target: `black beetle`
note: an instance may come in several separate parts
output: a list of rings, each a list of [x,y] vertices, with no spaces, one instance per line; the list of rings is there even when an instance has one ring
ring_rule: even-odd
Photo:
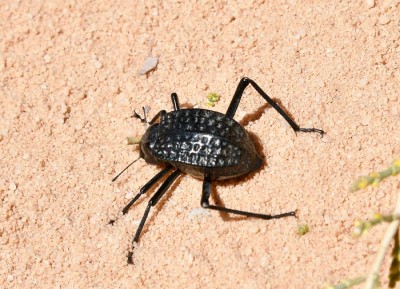
[[[132,242],[132,247],[138,240],[149,213],[151,207],[155,206],[177,177],[184,172],[203,180],[203,190],[201,200],[201,207],[229,213],[264,219],[280,218],[290,216],[295,216],[295,211],[274,215],[261,214],[237,210],[208,204],[211,191],[211,181],[227,179],[245,175],[258,169],[262,163],[262,159],[256,150],[245,129],[237,122],[233,118],[239,104],[245,88],[250,84],[289,124],[295,132],[316,132],[324,135],[324,130],[312,128],[301,128],[251,79],[245,77],[241,79],[226,114],[204,109],[180,109],[176,92],[171,95],[174,111],[168,113],[164,110],[160,111],[149,123],[150,125],[140,141],[140,157],[150,164],[167,164],[165,168],[144,185],[140,191],[125,207],[122,211],[124,215],[141,195],[145,193],[167,173],[172,172],[149,201],[138,228]],[[128,263],[132,263],[132,250],[128,255]],[[121,173],[127,169],[133,162],[112,180],[115,181]],[[135,117],[140,117],[135,113]]]

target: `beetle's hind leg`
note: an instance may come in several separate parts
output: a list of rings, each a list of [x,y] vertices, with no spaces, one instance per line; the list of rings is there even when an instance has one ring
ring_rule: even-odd
[[[324,131],[320,129],[312,128],[302,128],[296,124],[294,120],[275,102],[252,80],[244,76],[240,81],[230,104],[226,113],[226,116],[233,119],[242,97],[244,90],[250,83],[253,87],[268,103],[270,105],[288,122],[295,132],[316,132],[323,136]]]
[[[295,216],[295,212],[293,211],[285,213],[275,215],[271,215],[255,213],[238,210],[226,208],[224,207],[212,205],[209,204],[209,200],[211,193],[211,181],[209,178],[205,178],[203,184],[203,188],[201,200],[201,205],[203,208],[215,210],[224,212],[229,213],[251,217],[259,218],[267,220],[281,218],[291,216]]]

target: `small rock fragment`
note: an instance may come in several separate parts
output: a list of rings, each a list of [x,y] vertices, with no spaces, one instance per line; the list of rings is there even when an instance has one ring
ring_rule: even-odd
[[[150,56],[145,60],[143,65],[141,69],[139,70],[139,74],[142,75],[146,74],[151,71],[155,69],[157,67],[158,63],[158,58],[156,57]]]
[[[17,189],[17,185],[13,182],[11,181],[9,185],[9,190],[14,191]]]
[[[98,60],[97,59],[94,63],[95,68],[98,69],[102,68],[103,65],[101,61]]]
[[[368,8],[373,8],[375,5],[375,0],[365,0],[365,2]]]
[[[359,80],[359,87],[361,88],[365,88],[366,86],[369,82],[368,77],[363,77],[363,78]]]
[[[45,54],[43,58],[45,63],[50,63],[51,59],[51,56],[50,56],[46,54],[46,56]]]
[[[386,14],[382,15],[381,15],[378,20],[379,24],[384,25],[388,24],[391,20],[390,16]]]
[[[127,199],[132,199],[134,195],[135,194],[131,191],[129,192],[125,195],[126,200]]]

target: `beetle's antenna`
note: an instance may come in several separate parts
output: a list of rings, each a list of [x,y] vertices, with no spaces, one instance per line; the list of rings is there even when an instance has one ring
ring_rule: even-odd
[[[143,119],[138,113],[135,112],[137,111],[134,111],[133,115],[130,117],[134,117],[140,119],[142,123],[148,123],[147,118],[147,109],[144,107],[142,107],[144,115]]]
[[[142,118],[135,110],[133,114],[131,117],[134,117],[141,120],[142,123],[145,123],[146,122],[146,118],[144,117]]]
[[[132,162],[126,167],[117,175],[112,179],[112,183],[113,182],[124,172],[132,165],[141,158],[140,156]]]

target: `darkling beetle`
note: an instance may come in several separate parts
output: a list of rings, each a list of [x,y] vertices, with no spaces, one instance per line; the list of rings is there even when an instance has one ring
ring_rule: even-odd
[[[137,195],[123,208],[122,213],[126,214],[129,209],[138,199],[142,195],[167,174],[172,172],[166,179],[149,201],[143,216],[132,241],[132,248],[128,255],[128,263],[133,263],[132,257],[134,244],[138,240],[151,208],[156,205],[161,198],[179,175],[185,173],[204,180],[200,205],[204,208],[250,217],[265,219],[275,219],[295,215],[295,211],[274,215],[270,215],[243,211],[209,204],[209,200],[211,192],[211,181],[220,180],[242,176],[258,169],[262,163],[262,159],[256,150],[254,145],[245,129],[237,122],[233,118],[240,102],[245,88],[250,84],[289,124],[295,132],[315,132],[323,135],[324,131],[320,129],[299,127],[283,109],[275,102],[252,80],[246,77],[241,79],[231,102],[225,114],[205,109],[180,109],[177,93],[171,95],[174,111],[168,113],[164,110],[159,111],[149,123],[150,125],[140,141],[140,158],[151,164],[165,164],[166,167],[145,184]],[[115,181],[135,160],[111,181]],[[135,112],[135,117],[140,118]]]

